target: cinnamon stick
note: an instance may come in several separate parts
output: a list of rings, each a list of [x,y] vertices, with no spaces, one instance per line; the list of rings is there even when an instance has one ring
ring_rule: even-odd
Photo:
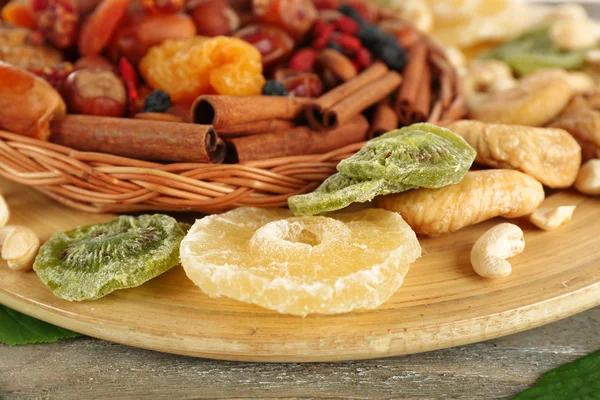
[[[277,96],[233,96],[211,95],[202,95],[195,100],[192,106],[193,121],[198,124],[211,125],[217,130],[227,126],[237,125],[247,123],[275,119],[294,119],[300,115],[305,107],[313,99]]]
[[[361,89],[368,86],[372,83],[385,75],[389,71],[386,65],[380,62],[376,62],[355,77],[349,80],[324,94],[306,107],[306,116],[313,128],[318,129],[324,129],[324,112],[347,97]]]
[[[140,113],[136,113],[134,116],[135,119],[151,120],[155,121],[174,122],[183,122],[182,118],[175,115],[165,113],[151,112],[144,112]]]
[[[404,80],[398,93],[395,108],[401,125],[409,125],[415,122],[425,121],[429,113],[431,96],[431,72],[427,60],[428,47],[424,42],[419,42],[411,48],[409,60],[404,70]]]
[[[353,78],[358,74],[355,66],[346,56],[335,50],[331,49],[326,49],[321,52],[317,58],[317,63],[323,68],[330,71],[335,76],[343,81],[347,81]]]
[[[384,76],[353,93],[324,112],[323,119],[323,128],[332,129],[346,123],[355,115],[360,113],[369,107],[383,99],[396,90],[402,81],[402,76],[394,71],[389,71]]]
[[[234,161],[242,162],[297,155],[319,154],[334,150],[353,143],[364,141],[369,127],[368,121],[359,113],[347,123],[331,130],[323,131],[316,131],[307,126],[303,126],[284,131],[268,133],[231,139],[229,141],[234,151],[235,157]]]
[[[266,120],[226,126],[218,130],[219,137],[235,137],[252,135],[269,132],[282,131],[294,127],[294,123],[291,120],[278,119]]]
[[[368,139],[369,139],[395,129],[398,127],[398,117],[392,106],[389,98],[386,98],[377,104],[373,118],[372,117],[371,127],[369,131]]]
[[[99,152],[142,160],[157,161],[192,162],[206,163],[210,162],[219,163],[225,159],[225,145],[211,126],[185,123],[118,118],[101,117],[81,115],[68,115],[61,121],[57,121],[51,125],[52,134],[51,140],[58,144],[82,151]]]

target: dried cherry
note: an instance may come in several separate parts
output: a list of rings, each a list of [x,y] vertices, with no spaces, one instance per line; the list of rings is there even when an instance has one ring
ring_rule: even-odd
[[[261,53],[263,66],[266,68],[270,67],[288,58],[294,47],[293,39],[284,31],[278,27],[260,24],[252,24],[236,32],[234,36],[239,38],[251,44]]]
[[[114,62],[118,62],[122,56],[136,65],[152,46],[157,45],[168,39],[184,39],[196,36],[196,28],[193,20],[190,16],[183,14],[163,14],[151,15],[127,14],[112,39],[108,47],[108,53],[110,57]]]
[[[317,17],[317,11],[312,0],[253,0],[253,10],[258,19],[263,22],[279,26],[291,35],[294,40],[299,41],[308,33]]]
[[[282,83],[286,89],[289,95],[299,97],[319,97],[323,92],[323,83],[317,74],[301,72],[293,72],[291,73],[286,73],[276,74],[276,78],[283,79],[278,81]]]

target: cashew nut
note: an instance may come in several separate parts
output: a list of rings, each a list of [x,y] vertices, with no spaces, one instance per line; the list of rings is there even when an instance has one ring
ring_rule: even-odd
[[[7,262],[9,268],[14,270],[23,271],[31,269],[40,246],[39,240],[33,231],[27,227],[14,225],[16,226],[6,226],[0,229],[0,238],[4,239],[2,243],[1,257]]]
[[[464,86],[465,92],[469,95],[480,92],[489,92],[494,93],[508,89],[516,85],[516,81],[513,76],[510,67],[504,62],[496,60],[473,60],[467,64],[466,75],[464,79]]]
[[[600,195],[600,159],[592,159],[583,164],[580,170],[574,185],[577,190],[582,193],[589,195]]]
[[[570,221],[577,206],[560,206],[558,207],[540,207],[533,212],[530,217],[530,221],[535,225],[541,229],[548,231],[554,230],[569,221]]]
[[[592,91],[596,86],[594,79],[588,74],[584,72],[568,72],[565,77],[567,81],[575,93],[584,93]]]
[[[470,258],[474,270],[478,275],[488,278],[500,278],[508,276],[512,270],[512,266],[506,259],[510,258],[521,253],[525,247],[525,242],[523,232],[518,226],[508,223],[502,223],[492,228],[482,235],[475,243],[472,248]]]
[[[590,19],[570,18],[560,19],[553,23],[549,31],[549,35],[553,43],[562,50],[579,50],[593,47],[597,41],[597,30],[596,23]]]
[[[566,19],[570,19],[583,20],[588,19],[588,15],[587,11],[584,7],[579,4],[573,3],[567,3],[565,4],[561,4],[557,6],[552,7],[544,17],[544,22],[554,22],[560,20]]]
[[[10,217],[10,212],[7,204],[3,196],[1,194],[0,197],[0,227],[5,226],[7,223]]]

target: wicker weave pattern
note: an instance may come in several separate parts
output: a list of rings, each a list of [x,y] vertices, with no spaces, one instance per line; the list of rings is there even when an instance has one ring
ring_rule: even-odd
[[[326,154],[288,157],[247,163],[227,165],[181,163],[166,165],[97,153],[80,152],[58,145],[36,140],[0,130],[0,175],[13,181],[33,187],[67,206],[90,212],[129,212],[149,210],[164,211],[196,211],[212,213],[241,206],[272,207],[286,206],[288,196],[311,191],[335,171],[336,163],[357,151],[365,143],[356,143]]]

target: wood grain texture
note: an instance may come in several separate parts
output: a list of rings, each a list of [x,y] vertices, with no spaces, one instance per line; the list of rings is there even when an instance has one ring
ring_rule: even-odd
[[[373,360],[310,364],[243,363],[202,359],[154,352],[88,338],[83,338],[51,344],[8,347],[0,345],[0,400],[28,400],[51,399],[69,400],[92,399],[364,399],[452,399],[471,400],[506,399],[532,385],[542,373],[600,349],[600,306],[567,319],[507,337],[461,347],[407,356]]]
[[[212,358],[249,361],[330,361],[373,358],[422,352],[490,339],[528,329],[583,311],[600,303],[600,240],[597,235],[600,201],[565,192],[553,200],[580,205],[571,223],[556,232],[541,232],[523,223],[527,242],[525,252],[511,260],[515,270],[511,276],[502,280],[486,280],[475,275],[469,263],[469,251],[476,238],[497,221],[492,221],[438,238],[421,240],[425,256],[410,269],[404,286],[378,310],[334,316],[311,316],[304,318],[283,315],[232,300],[208,298],[187,279],[182,269],[178,267],[138,288],[120,291],[94,302],[69,303],[56,298],[43,286],[34,273],[19,273],[0,267],[0,303],[51,323],[95,337],[160,351]],[[66,229],[111,218],[106,215],[91,215],[64,208],[31,190],[3,181],[0,185],[14,214],[10,222],[29,225],[45,240],[55,229]]]

